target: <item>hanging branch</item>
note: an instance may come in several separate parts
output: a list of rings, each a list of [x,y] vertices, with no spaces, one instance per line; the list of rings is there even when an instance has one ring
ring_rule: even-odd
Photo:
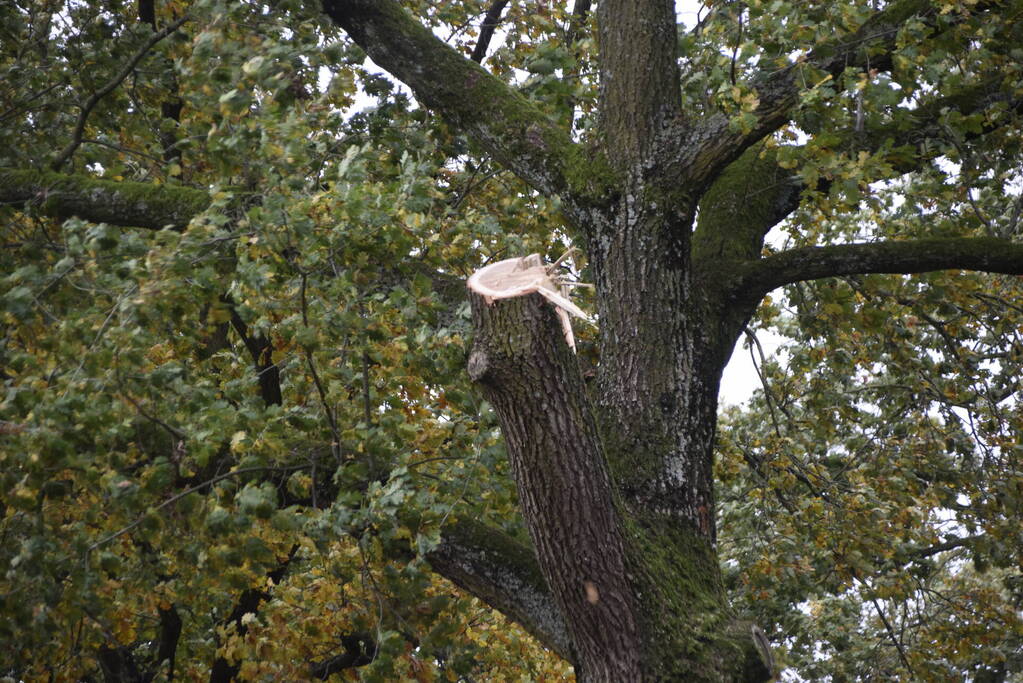
[[[325,390],[316,368],[311,350],[303,344],[303,351],[306,357],[307,365],[318,393],[330,427],[332,435],[331,451],[337,461],[341,462],[341,437],[334,413],[329,404]],[[301,314],[304,327],[309,328],[306,289],[307,291],[307,274],[302,271],[300,292]]]

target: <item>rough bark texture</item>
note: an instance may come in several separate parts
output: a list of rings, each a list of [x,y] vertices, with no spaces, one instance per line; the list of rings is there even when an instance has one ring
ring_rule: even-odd
[[[95,222],[104,222],[114,225],[160,229],[166,227],[181,229],[196,215],[204,210],[211,202],[207,191],[183,187],[157,186],[145,183],[121,182],[91,178],[87,176],[0,168],[0,204],[32,208],[40,213],[61,218],[76,216]]]
[[[539,556],[547,560],[540,565],[560,613],[573,616],[568,622],[583,680],[635,680],[640,671],[635,599],[627,577],[623,532],[598,435],[579,368],[563,338],[553,310],[538,294],[488,306],[478,295],[472,294],[474,322],[479,332],[469,359],[469,372],[499,414],[529,531]]]
[[[607,150],[616,164],[625,168],[638,164],[652,164],[663,145],[658,145],[662,135],[672,135],[677,132],[674,125],[680,115],[681,97],[676,56],[675,8],[673,0],[608,0],[598,4],[598,21],[601,53],[600,74],[602,127],[608,137]]]

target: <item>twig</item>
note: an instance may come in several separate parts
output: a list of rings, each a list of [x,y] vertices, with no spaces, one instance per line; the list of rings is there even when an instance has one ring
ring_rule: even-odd
[[[125,387],[118,371],[118,385],[121,389],[123,393],[123,397],[133,406],[140,415],[161,427],[169,433],[173,437],[179,439],[187,439],[187,434],[170,425],[164,421],[146,412],[136,400],[130,395]]]
[[[776,435],[781,438],[780,426],[775,412],[773,396],[765,376],[761,370],[761,366],[766,364],[766,359],[761,344],[755,334],[747,326],[744,331],[748,338],[752,341],[755,346],[760,358],[760,365],[758,365],[753,346],[750,347],[751,360],[764,390],[765,399],[769,408],[772,421]]]
[[[871,601],[875,609],[887,632],[890,639],[897,651],[900,659],[912,678],[916,678],[914,671],[908,660],[902,644],[895,634],[891,625],[881,609],[875,597],[870,597]]]
[[[244,468],[221,474],[201,483],[188,488],[169,498],[147,512],[153,512],[158,511],[172,504],[194,492],[223,480],[237,475],[259,471],[264,471],[275,468],[264,466]],[[113,540],[141,524],[145,516],[143,515],[124,527],[89,546],[88,550],[91,551]],[[310,468],[310,464],[276,468],[285,471],[293,471]]]
[[[738,16],[738,33],[735,44],[732,51],[730,67],[730,80],[733,87],[736,83],[736,64],[737,54],[742,42],[744,29],[743,18],[743,9],[740,8]]]
[[[330,407],[325,390],[318,374],[310,349],[303,345],[303,350],[305,354],[308,367],[322,404],[332,433],[332,439],[331,450],[336,460],[340,462],[341,456],[340,448],[341,440],[340,434],[333,411]],[[300,301],[303,326],[308,327],[307,302],[306,292],[307,286],[307,273],[301,272]]]
[[[369,380],[369,356],[367,351],[363,349],[362,358],[362,378],[363,390],[364,418],[367,430],[371,424],[371,400]]]
[[[581,49],[576,49],[576,44],[590,15],[591,0],[576,0],[574,5],[570,22],[565,35],[565,45],[573,51],[576,65],[571,72],[565,74],[565,82],[580,80],[582,76],[581,67],[583,55]],[[572,131],[575,121],[576,96],[572,93],[567,99],[565,105],[568,117],[568,130]]]
[[[123,153],[138,156],[151,161],[157,164],[162,164],[163,162],[157,158],[144,152],[130,149],[122,146],[96,139],[82,139],[81,144],[93,144],[107,147]]]
[[[25,99],[6,110],[0,114],[0,122],[24,110],[28,104],[51,91],[64,85],[63,81],[60,80],[47,87],[29,96]]]

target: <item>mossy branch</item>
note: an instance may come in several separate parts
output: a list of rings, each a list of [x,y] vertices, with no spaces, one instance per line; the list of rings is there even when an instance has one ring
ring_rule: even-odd
[[[757,145],[746,150],[742,156],[724,169],[701,199],[699,219],[693,241],[694,262],[713,267],[723,259],[749,260],[759,257],[765,234],[798,207],[806,185],[795,171],[780,168],[776,162],[778,148]],[[1006,112],[1023,111],[1023,97],[1009,95],[999,90],[1001,75],[992,73],[982,81],[925,101],[908,113],[909,121],[893,121],[867,127],[860,134],[853,130],[828,132],[837,136],[834,147],[874,153],[885,150],[885,160],[896,174],[917,171],[941,154],[943,147],[933,142],[950,139],[950,131],[941,121],[946,111],[955,111],[967,116],[1000,107]],[[983,121],[978,130],[964,133],[963,139],[968,140],[987,134],[1011,122],[1012,116],[1005,115]],[[828,181],[821,179],[815,190],[826,191]],[[872,175],[865,178],[867,182],[883,179]]]
[[[499,79],[437,38],[393,0],[323,0],[324,11],[380,66],[410,86],[420,101],[449,120],[455,128],[465,132],[503,164],[543,194],[583,194],[592,193],[593,160],[587,158],[565,130],[552,122],[539,108]]]
[[[92,222],[103,222],[113,225],[154,229],[172,228],[183,229],[192,218],[206,209],[211,200],[208,192],[187,187],[98,179],[82,174],[62,174],[54,172],[0,168],[0,204],[21,209],[31,207],[38,213],[57,218],[79,217]]]
[[[444,526],[440,545],[426,556],[432,568],[438,573],[521,625],[548,648],[570,662],[575,658],[567,627],[550,594],[531,548],[498,529],[472,519],[458,519]]]
[[[737,267],[727,289],[737,298],[760,297],[778,287],[800,281],[846,275],[880,273],[901,273],[906,274],[955,269],[972,270],[1023,276],[1023,244],[992,237],[970,238],[934,238],[798,248],[789,250]]]
[[[747,131],[732,130],[729,115],[719,113],[705,119],[682,136],[677,143],[678,163],[688,170],[686,178],[700,188],[713,181],[721,170],[751,146],[789,122],[800,101],[801,93],[817,84],[807,80],[807,74],[823,74],[823,78],[838,78],[849,66],[890,71],[899,31],[911,19],[918,18],[937,27],[936,9],[930,0],[896,0],[871,16],[855,31],[828,40],[811,50],[804,59],[779,70],[765,70],[752,78],[751,87],[760,101],[754,111],[757,123]],[[978,12],[989,9],[997,3],[979,3],[973,10]],[[955,21],[947,17],[940,24],[949,27]]]

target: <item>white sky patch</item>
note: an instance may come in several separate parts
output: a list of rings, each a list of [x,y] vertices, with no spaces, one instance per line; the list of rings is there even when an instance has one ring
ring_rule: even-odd
[[[745,335],[737,341],[730,360],[723,373],[719,397],[719,405],[741,405],[752,397],[754,391],[762,386],[757,370],[761,363],[759,352],[753,343]],[[785,340],[782,336],[767,330],[758,330],[756,334],[768,362],[774,359]]]

